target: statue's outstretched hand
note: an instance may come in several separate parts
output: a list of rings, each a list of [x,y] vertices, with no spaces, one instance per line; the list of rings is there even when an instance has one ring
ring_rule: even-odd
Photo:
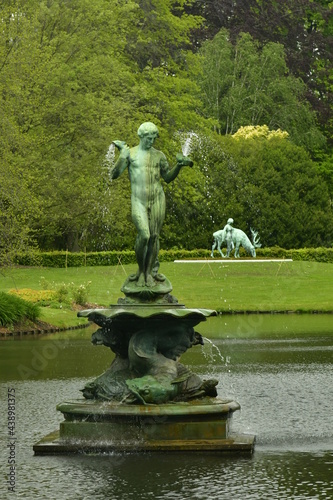
[[[177,161],[177,165],[180,166],[188,166],[193,167],[193,161],[188,157],[184,156],[181,154],[177,154],[176,157]]]
[[[130,154],[130,149],[126,143],[125,141],[116,140],[112,143],[118,148],[120,152],[120,156],[123,158],[128,158]]]
[[[125,141],[115,140],[111,142],[120,150],[124,148],[124,146],[126,146],[127,145]]]

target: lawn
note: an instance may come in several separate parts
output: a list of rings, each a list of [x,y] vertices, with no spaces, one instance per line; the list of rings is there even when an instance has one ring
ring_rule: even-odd
[[[173,294],[180,302],[190,308],[204,308],[215,309],[222,312],[269,311],[333,312],[333,264],[303,261],[258,263],[253,261],[240,263],[228,262],[214,263],[207,260],[207,263],[162,263],[160,271],[169,278],[173,286]],[[136,271],[136,265],[119,266],[113,267],[87,267],[60,269],[48,268],[18,268],[2,270],[0,276],[0,291],[6,292],[14,288],[20,289],[25,288],[40,290],[42,277],[48,282],[84,284],[91,282],[89,286],[89,302],[102,307],[117,303],[117,299],[124,296],[120,289],[127,275]],[[58,326],[71,326],[87,321],[76,317],[76,312],[67,308],[57,309],[43,308],[42,320]]]

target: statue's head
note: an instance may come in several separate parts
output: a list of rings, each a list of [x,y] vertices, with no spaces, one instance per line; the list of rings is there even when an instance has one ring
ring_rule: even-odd
[[[159,136],[159,134],[157,126],[151,122],[143,122],[145,123],[141,124],[137,132],[140,139],[148,135],[155,135],[155,138]]]
[[[234,222],[235,221],[231,218],[230,217],[227,221],[227,224],[231,224],[231,226]]]
[[[138,134],[140,138],[140,144],[141,148],[145,150],[148,150],[153,146],[155,139],[159,136],[157,126],[150,122],[146,122],[142,124],[141,124],[138,130]]]

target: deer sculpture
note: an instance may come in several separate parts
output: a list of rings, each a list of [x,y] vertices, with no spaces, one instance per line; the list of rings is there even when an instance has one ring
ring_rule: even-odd
[[[261,247],[260,239],[258,236],[258,232],[251,228],[252,242],[242,230],[235,228],[233,228],[229,237],[230,241],[228,243],[225,229],[213,233],[214,242],[212,248],[211,257],[214,257],[214,250],[217,248],[223,258],[229,258],[232,250],[235,249],[234,256],[236,258],[240,258],[239,251],[241,245],[252,257],[256,257],[256,250],[254,249]],[[227,242],[227,253],[228,254],[224,255],[221,248],[223,242]]]
[[[226,233],[224,229],[223,229],[213,233],[213,237],[214,239],[212,247],[211,257],[213,258],[214,256],[214,250],[217,248],[223,259],[225,256],[222,251],[221,248],[222,243],[226,241]]]

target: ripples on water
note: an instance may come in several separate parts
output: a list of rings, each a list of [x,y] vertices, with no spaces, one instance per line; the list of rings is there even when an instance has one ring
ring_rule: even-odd
[[[63,417],[54,410],[57,402],[79,397],[79,391],[89,379],[80,377],[7,381],[1,385],[1,401],[6,397],[7,386],[14,386],[17,394],[17,427],[18,435],[17,458],[17,487],[15,495],[8,495],[3,482],[0,486],[1,498],[52,499],[123,499],[230,499],[333,499],[333,443],[332,420],[333,383],[331,358],[332,340],[327,336],[307,339],[259,340],[214,340],[219,352],[206,346],[203,351],[192,349],[183,359],[203,376],[211,375],[219,379],[219,396],[236,398],[243,410],[234,414],[233,431],[253,433],[257,435],[256,449],[252,457],[219,456],[207,454],[113,454],[98,456],[81,456],[35,457],[32,452],[32,445],[46,434],[57,428]],[[66,348],[78,353],[77,343],[71,342]],[[80,344],[80,358],[85,360],[85,344]],[[62,362],[61,358],[53,360],[55,373]],[[1,432],[5,427],[5,416],[2,411]],[[12,349],[7,342],[1,349]],[[88,342],[86,349],[89,357],[90,347]],[[6,452],[2,446],[5,461]]]

